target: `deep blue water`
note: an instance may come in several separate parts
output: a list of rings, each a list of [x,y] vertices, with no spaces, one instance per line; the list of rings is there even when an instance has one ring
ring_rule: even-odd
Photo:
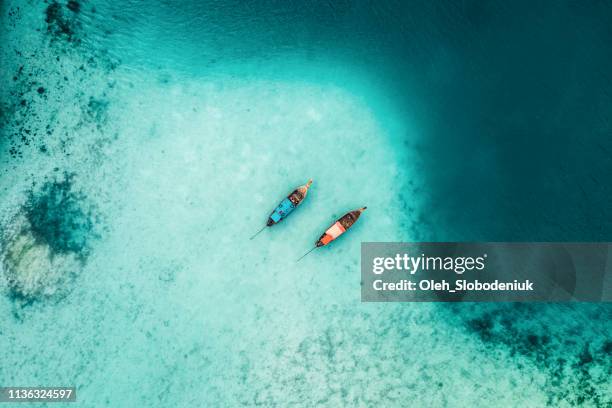
[[[432,217],[436,239],[479,240],[608,240],[612,229],[609,213],[612,197],[606,178],[612,171],[610,118],[612,85],[610,70],[612,51],[611,5],[607,2],[578,3],[457,1],[453,2],[287,2],[265,1],[254,4],[220,1],[201,4],[167,2],[143,11],[140,2],[118,3],[106,11],[115,17],[117,37],[139,44],[128,56],[151,66],[183,70],[190,73],[226,72],[228,66],[250,60],[259,62],[298,56],[307,64],[334,72],[340,64],[367,77],[368,85],[384,92],[419,136],[418,151],[423,178],[435,213]],[[302,79],[320,79],[320,70],[301,70]],[[294,74],[279,68],[261,68],[276,77]],[[149,53],[158,48],[164,52]]]
[[[370,2],[206,1],[70,1],[2,1],[1,50],[0,235],[0,385],[76,385],[81,406],[555,406],[609,406],[612,402],[612,308],[606,304],[383,304],[359,303],[359,244],[363,241],[453,240],[474,241],[609,241],[611,236],[612,112],[612,4],[608,2]],[[252,242],[247,240],[282,196],[311,177],[316,180],[308,199],[291,218]],[[292,262],[308,248],[332,219],[364,204],[369,210],[347,236],[296,265]]]

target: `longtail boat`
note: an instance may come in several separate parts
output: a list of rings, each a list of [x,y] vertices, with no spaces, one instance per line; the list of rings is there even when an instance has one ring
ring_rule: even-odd
[[[291,193],[287,197],[283,199],[270,215],[265,226],[264,226],[250,238],[252,240],[267,227],[270,227],[278,223],[288,216],[306,197],[313,180],[309,180],[306,184],[298,187]]]
[[[362,207],[362,208],[346,213],[327,229],[321,236],[315,244],[316,245],[295,262],[299,261],[315,249],[327,245],[344,233],[357,221],[360,216],[368,207]]]

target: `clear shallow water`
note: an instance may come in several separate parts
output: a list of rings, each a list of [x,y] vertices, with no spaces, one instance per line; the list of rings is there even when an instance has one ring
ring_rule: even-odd
[[[603,67],[610,62],[605,7],[580,10],[565,5],[548,14],[531,7],[526,16],[506,6],[448,5],[348,4],[241,4],[81,3],[77,13],[62,4],[3,4],[2,59],[2,118],[2,270],[0,383],[5,384],[75,384],[82,406],[235,406],[239,405],[416,406],[605,406],[610,403],[610,308],[604,305],[364,305],[359,302],[359,243],[368,240],[472,239],[481,240],[609,240],[610,191],[604,180],[610,169],[609,79]],[[365,204],[369,209],[348,236],[295,265],[295,261],[338,214]],[[312,176],[315,181],[310,197],[290,219],[249,242],[279,198]],[[571,91],[593,98],[586,105]],[[541,67],[555,65],[554,75]]]

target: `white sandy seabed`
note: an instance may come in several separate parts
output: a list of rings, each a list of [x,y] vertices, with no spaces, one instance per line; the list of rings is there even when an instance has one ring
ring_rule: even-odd
[[[39,115],[28,119],[34,129],[54,124],[45,155],[27,148],[22,159],[3,157],[0,207],[6,231],[26,201],[30,191],[64,174],[74,174],[72,188],[80,192],[79,198],[96,214],[95,237],[89,239],[86,260],[64,280],[48,277],[46,267],[64,265],[61,260],[33,259],[12,262],[12,273],[4,262],[0,311],[0,385],[76,385],[79,406],[314,406],[545,406],[545,377],[529,360],[511,359],[502,348],[484,352],[480,343],[458,326],[447,323],[448,314],[437,315],[435,305],[360,303],[359,249],[362,241],[409,241],[412,223],[419,214],[417,161],[410,153],[412,130],[392,111],[375,102],[376,95],[326,80],[319,83],[243,75],[196,78],[120,65],[112,74],[90,66],[81,74],[79,55],[68,53],[43,82],[70,75],[62,89],[47,85],[44,104],[35,92],[28,93],[28,103]],[[290,218],[250,241],[249,236],[261,227],[278,200],[311,177],[315,181],[306,201]],[[335,217],[366,204],[369,208],[347,236],[295,263]],[[5,277],[9,274],[39,275],[37,285],[69,285],[66,290],[54,288],[24,306],[15,299]],[[27,251],[25,257],[50,256],[46,251]],[[5,232],[3,255],[14,237]],[[308,61],[292,61],[287,65],[308,68]]]

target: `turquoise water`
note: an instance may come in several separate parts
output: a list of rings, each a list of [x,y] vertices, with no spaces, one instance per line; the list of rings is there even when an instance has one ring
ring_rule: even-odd
[[[604,3],[543,5],[466,2],[449,3],[283,2],[115,2],[98,0],[85,2],[2,2],[0,185],[0,289],[0,385],[75,385],[80,406],[470,406],[610,406],[612,402],[612,309],[607,305],[361,304],[360,297],[359,249],[361,241],[456,240],[610,241],[612,157],[610,110],[612,103],[610,6]],[[249,242],[280,198],[310,178],[315,181],[307,199],[290,218]],[[341,214],[364,205],[369,209],[345,237],[295,263],[326,227]]]

